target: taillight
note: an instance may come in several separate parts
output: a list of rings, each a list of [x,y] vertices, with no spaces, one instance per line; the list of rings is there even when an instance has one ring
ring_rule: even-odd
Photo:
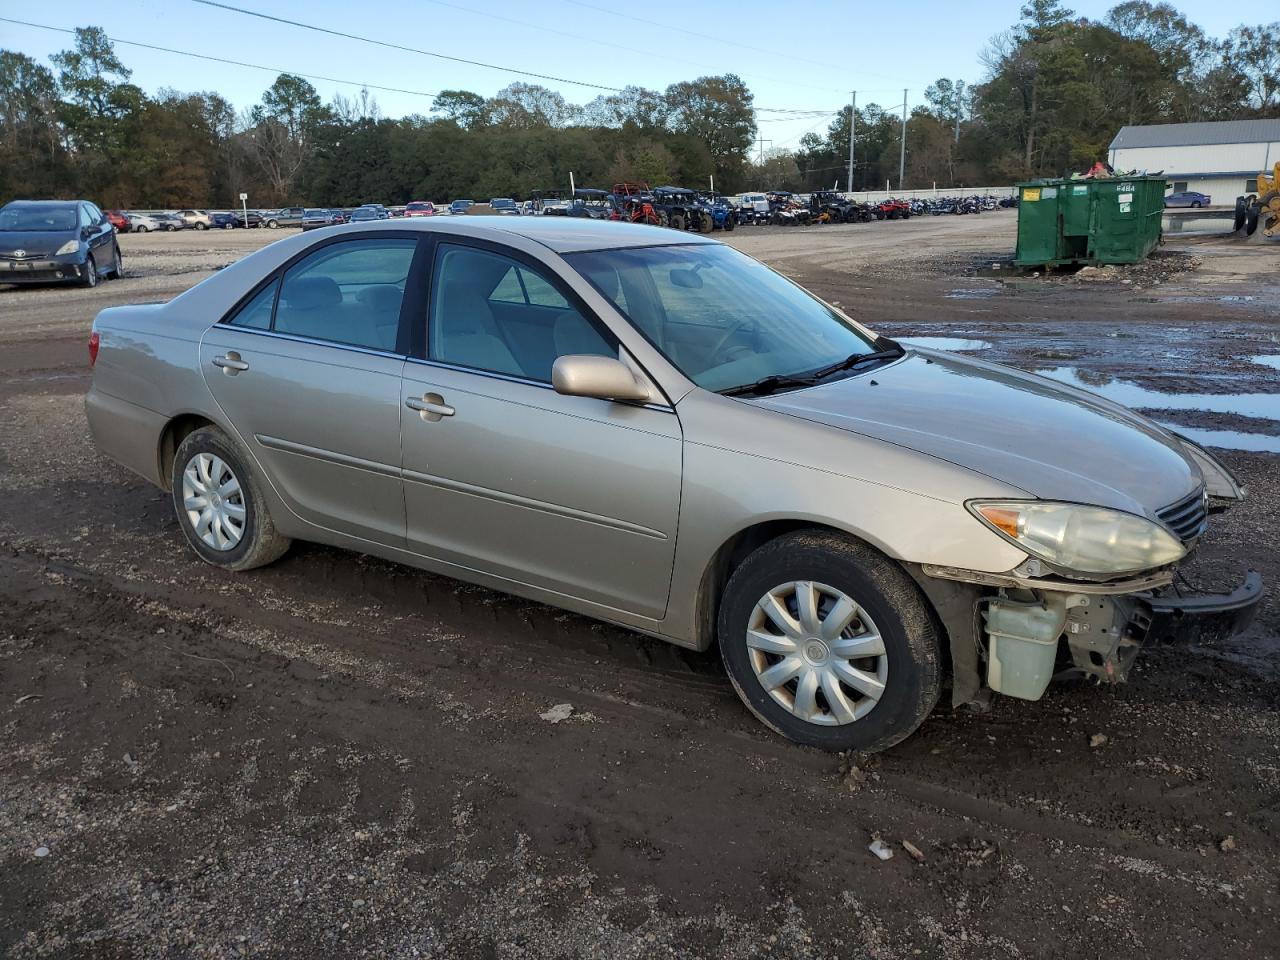
[[[98,331],[92,331],[88,343],[90,366],[93,367],[96,362],[99,350],[100,342],[100,337]]]

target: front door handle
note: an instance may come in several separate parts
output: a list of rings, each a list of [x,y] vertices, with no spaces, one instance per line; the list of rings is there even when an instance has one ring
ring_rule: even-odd
[[[419,412],[423,420],[430,422],[436,422],[445,417],[452,417],[455,413],[455,409],[444,403],[443,397],[434,393],[427,393],[422,398],[412,397],[406,398],[405,403],[406,407]]]
[[[249,364],[241,360],[239,354],[234,352],[229,352],[228,354],[215,357],[212,361],[213,365],[222,369],[227,375],[232,376],[238,373],[249,369]]]

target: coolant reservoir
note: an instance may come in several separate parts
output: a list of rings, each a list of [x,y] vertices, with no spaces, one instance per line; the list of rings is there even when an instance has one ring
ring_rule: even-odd
[[[1036,700],[1042,696],[1053,674],[1058,642],[1064,628],[1066,611],[1062,608],[997,599],[989,602],[983,612],[988,638],[988,661],[987,684],[994,691],[1021,699]]]

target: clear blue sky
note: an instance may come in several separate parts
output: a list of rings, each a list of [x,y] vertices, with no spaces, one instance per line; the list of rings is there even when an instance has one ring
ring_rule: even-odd
[[[910,105],[921,101],[924,88],[939,76],[981,81],[980,53],[990,37],[1018,20],[1019,1],[873,3],[826,0],[777,4],[776,0],[645,0],[354,0],[227,0],[235,6],[440,53],[611,87],[634,84],[660,90],[671,82],[733,71],[747,81],[758,107],[805,110],[838,110],[856,88],[859,103],[900,104],[905,86]],[[110,36],[269,66],[270,71],[217,64],[121,44],[116,48],[138,84],[149,93],[166,86],[186,91],[216,90],[241,109],[256,101],[279,69],[352,81],[354,85],[312,80],[323,97],[357,93],[361,82],[430,93],[445,89],[468,89],[487,96],[516,79],[542,83],[583,104],[602,91],[400,52],[261,20],[183,0],[117,0],[113,3],[66,0],[50,5],[0,0],[0,15],[62,28],[99,24]],[[1174,4],[1212,36],[1222,36],[1236,24],[1260,20],[1252,4],[1192,0]],[[70,36],[0,22],[0,47],[19,50],[40,60],[70,45]],[[806,130],[823,131],[830,118],[774,119],[761,115],[759,134],[776,148],[793,148]],[[373,91],[385,116],[430,112],[429,97]],[[1082,15],[1099,18],[1115,3],[1090,1],[1066,5]],[[660,28],[629,17],[671,25]]]

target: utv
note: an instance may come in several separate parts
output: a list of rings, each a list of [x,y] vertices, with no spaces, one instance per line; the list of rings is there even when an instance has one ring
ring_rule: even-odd
[[[661,224],[677,230],[692,229],[709,234],[714,225],[713,216],[708,209],[699,203],[693,190],[670,186],[666,186],[653,189],[653,207],[660,219]]]

